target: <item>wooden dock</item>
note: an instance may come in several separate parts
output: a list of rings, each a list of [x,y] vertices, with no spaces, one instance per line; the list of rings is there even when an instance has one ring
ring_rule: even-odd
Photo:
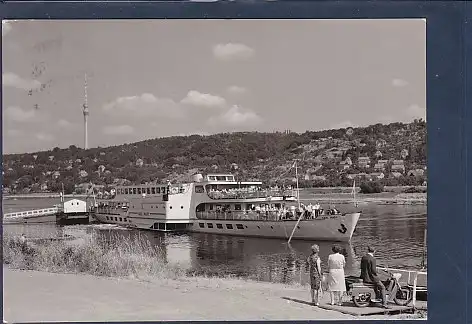
[[[412,305],[406,306],[400,306],[393,304],[389,304],[390,308],[386,309],[376,305],[371,306],[362,308],[356,307],[352,301],[344,301],[341,306],[337,305],[331,305],[328,303],[322,301],[318,307],[323,309],[335,311],[345,314],[356,316],[383,315],[390,315],[406,313],[413,313],[415,309],[418,310],[427,310],[427,302],[417,302],[416,308]],[[294,298],[286,297],[282,297],[283,299],[315,307],[311,302]]]
[[[319,307],[324,309],[336,311],[346,314],[357,316],[382,315],[389,315],[407,313],[413,313],[415,309],[426,309],[426,303],[423,305],[417,305],[416,308],[412,305],[406,306],[399,306],[394,304],[390,304],[388,309],[376,305],[360,308],[361,307],[356,307],[352,301],[347,302],[343,302],[342,306],[326,304],[320,305]]]

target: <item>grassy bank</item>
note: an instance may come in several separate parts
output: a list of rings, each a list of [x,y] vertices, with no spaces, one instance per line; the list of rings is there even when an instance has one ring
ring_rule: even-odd
[[[3,239],[3,262],[11,268],[62,273],[82,273],[100,276],[117,277],[134,277],[138,278],[153,277],[174,279],[186,275],[185,271],[175,266],[170,266],[161,259],[161,251],[148,241],[137,236],[133,238],[125,237],[116,237],[106,241],[99,237],[87,237],[79,244],[71,244],[66,240],[37,241],[33,240],[23,244],[16,237],[5,235]]]

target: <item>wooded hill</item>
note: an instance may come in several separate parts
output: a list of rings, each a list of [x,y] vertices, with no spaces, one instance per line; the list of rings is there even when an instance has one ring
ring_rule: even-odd
[[[99,185],[172,181],[187,181],[193,173],[228,172],[235,174],[238,180],[250,180],[259,179],[263,181],[291,184],[295,175],[295,170],[291,168],[295,159],[299,159],[298,170],[301,186],[351,186],[354,176],[368,181],[370,176],[388,185],[412,185],[424,183],[426,176],[426,122],[420,119],[408,124],[401,123],[377,124],[366,127],[317,131],[308,131],[302,134],[290,132],[261,133],[257,132],[224,133],[207,136],[179,136],[151,139],[135,143],[103,148],[81,149],[72,145],[66,149],[55,148],[51,150],[33,153],[3,155],[3,186],[5,192],[59,191],[63,182],[67,193],[74,191],[75,185],[92,182]],[[392,173],[393,160],[403,160],[404,172]],[[370,157],[370,164],[361,166],[359,157]],[[387,162],[381,171],[374,167],[378,161]],[[409,171],[419,169],[424,171],[413,176]]]

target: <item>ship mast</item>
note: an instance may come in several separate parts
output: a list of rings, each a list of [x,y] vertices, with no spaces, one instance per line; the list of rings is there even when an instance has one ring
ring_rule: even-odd
[[[298,174],[297,160],[296,159],[294,163],[296,174],[296,178],[297,194],[298,210],[300,211],[301,209],[299,189]],[[304,215],[304,213],[301,213],[299,218],[298,218],[297,222],[294,227],[288,241],[288,244],[290,244],[291,240],[296,229],[300,221]]]

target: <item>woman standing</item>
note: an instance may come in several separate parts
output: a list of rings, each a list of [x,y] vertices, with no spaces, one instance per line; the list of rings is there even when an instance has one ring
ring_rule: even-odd
[[[329,255],[328,260],[328,267],[329,271],[328,282],[328,289],[330,292],[331,302],[331,306],[336,304],[340,306],[342,305],[342,295],[346,290],[344,269],[345,265],[345,257],[340,253],[342,250],[338,245],[334,245],[332,249],[333,253]]]
[[[311,248],[311,253],[307,260],[309,267],[310,278],[311,288],[311,293],[312,303],[317,306],[319,306],[319,293],[321,281],[321,262],[319,256],[319,246],[315,244]]]

